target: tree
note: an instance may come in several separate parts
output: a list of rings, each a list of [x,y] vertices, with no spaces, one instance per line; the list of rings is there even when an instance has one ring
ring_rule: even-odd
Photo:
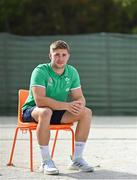
[[[65,0],[67,1],[61,0],[56,1],[54,0],[23,0],[0,0],[0,31],[8,32],[21,35],[43,35],[66,34],[80,34],[102,32],[108,32],[131,33],[137,33],[137,11],[136,13],[137,5],[137,1],[135,0],[89,0]]]

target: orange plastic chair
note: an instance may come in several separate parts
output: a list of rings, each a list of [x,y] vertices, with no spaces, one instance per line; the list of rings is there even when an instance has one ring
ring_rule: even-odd
[[[38,123],[32,122],[28,123],[24,123],[22,120],[22,106],[27,98],[28,96],[29,91],[28,90],[20,89],[18,94],[19,98],[18,103],[18,121],[17,126],[16,128],[13,142],[11,152],[9,161],[7,165],[9,166],[13,166],[12,160],[13,158],[14,150],[17,138],[19,128],[22,132],[25,131],[29,131],[30,151],[30,170],[33,171],[33,147],[32,140],[33,142],[32,134],[32,130],[36,130],[37,124]],[[71,132],[72,136],[72,157],[74,153],[74,132],[72,128],[73,123],[69,123],[71,124],[52,125],[50,125],[50,130],[56,130],[55,137],[52,149],[51,156],[53,158],[55,148],[58,135],[58,131],[61,130],[66,130]]]

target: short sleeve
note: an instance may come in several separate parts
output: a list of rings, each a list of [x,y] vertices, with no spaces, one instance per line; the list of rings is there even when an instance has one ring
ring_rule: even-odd
[[[80,78],[77,70],[73,67],[73,71],[72,82],[70,90],[76,89],[81,87]]]
[[[46,87],[46,74],[48,73],[44,72],[43,71],[43,70],[38,67],[36,67],[33,71],[31,76],[30,87],[35,86],[39,86]]]

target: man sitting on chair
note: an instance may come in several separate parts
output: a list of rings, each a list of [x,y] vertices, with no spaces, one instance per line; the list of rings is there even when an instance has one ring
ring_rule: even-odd
[[[81,88],[79,75],[76,69],[72,66],[67,64],[70,56],[69,51],[69,46],[65,41],[60,40],[53,42],[50,46],[50,50],[49,57],[51,61],[50,63],[42,64],[38,65],[33,71],[31,77],[29,95],[25,103],[22,108],[23,112],[23,122],[32,122],[34,121],[38,123],[36,131],[38,143],[40,147],[42,159],[41,170],[46,174],[59,174],[59,170],[58,170],[50,156],[48,144],[50,139],[50,130],[49,128],[50,124],[54,124],[69,123],[78,122],[75,133],[75,146],[74,157],[72,158],[72,162],[69,167],[69,169],[76,170],[81,170],[87,172],[92,172],[93,168],[83,159],[83,152],[86,141],[88,137],[89,132],[91,123],[91,118],[92,114],[90,109],[85,106],[85,99]],[[67,101],[69,94],[71,98],[71,101]]]

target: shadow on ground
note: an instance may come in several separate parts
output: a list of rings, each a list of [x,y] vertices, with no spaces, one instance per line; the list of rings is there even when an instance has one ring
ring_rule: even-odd
[[[41,173],[35,172],[29,172],[29,169],[20,168],[16,168],[12,167],[10,172],[11,172],[10,176],[11,178],[9,179],[16,179],[17,177],[21,180],[22,179],[33,179],[31,180],[38,179],[44,179],[48,180],[55,179],[89,179],[137,179],[137,175],[135,174],[126,173],[122,172],[107,170],[103,169],[99,170],[100,169],[93,171],[95,172],[90,173],[82,172],[79,171],[79,172],[74,171],[72,172],[69,171],[64,173],[60,173],[59,175],[45,175]],[[4,179],[9,178],[9,175],[5,168],[7,167],[5,167],[0,175],[0,179],[6,180]]]
[[[137,175],[133,174],[124,173],[115,171],[103,170],[96,170],[95,172],[89,173],[78,172],[72,173],[62,174],[61,172],[60,176],[64,176],[64,178],[67,177],[77,179],[137,179]]]

